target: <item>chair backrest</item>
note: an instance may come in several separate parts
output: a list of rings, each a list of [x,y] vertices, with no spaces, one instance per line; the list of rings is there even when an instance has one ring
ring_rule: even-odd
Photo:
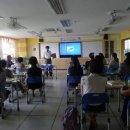
[[[41,68],[45,69],[50,68],[52,69],[54,66],[51,64],[45,64],[41,65]]]
[[[130,80],[130,75],[127,75],[123,77],[123,80],[126,81]]]
[[[16,73],[20,73],[25,72],[25,69],[18,69],[18,67],[15,71]]]
[[[79,84],[81,80],[81,76],[72,76],[68,75],[67,79],[67,83],[70,84]]]
[[[96,104],[104,104],[109,103],[109,98],[107,94],[105,93],[87,93],[89,94],[85,94],[82,98],[81,103],[83,106],[87,106],[89,104],[93,105]]]
[[[33,77],[28,77],[27,80],[27,84],[42,84],[42,77],[35,76]]]
[[[127,105],[130,110],[130,101],[129,99],[128,105]]]
[[[105,70],[105,73],[111,73],[115,71],[111,68],[105,68],[104,72]]]

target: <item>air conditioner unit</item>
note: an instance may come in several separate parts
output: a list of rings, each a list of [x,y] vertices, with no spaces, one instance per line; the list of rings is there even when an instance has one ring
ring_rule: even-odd
[[[65,12],[63,5],[62,0],[47,0],[49,4],[55,12],[57,14],[64,14]]]

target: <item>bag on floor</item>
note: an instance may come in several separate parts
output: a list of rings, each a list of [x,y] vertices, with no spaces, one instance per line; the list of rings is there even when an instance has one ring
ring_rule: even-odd
[[[63,124],[64,130],[79,130],[80,128],[80,118],[79,113],[77,109],[78,108],[72,107],[68,107],[65,111],[65,113],[63,117]]]

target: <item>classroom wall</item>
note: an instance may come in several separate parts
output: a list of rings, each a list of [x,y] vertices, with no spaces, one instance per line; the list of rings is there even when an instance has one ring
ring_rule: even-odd
[[[28,38],[26,39],[21,39],[17,40],[17,46],[16,44],[17,50],[17,56],[26,56],[28,57],[34,55],[39,59],[40,58],[39,55],[39,43],[38,38]],[[121,33],[115,34],[109,34],[109,40],[114,40],[114,51],[117,52],[118,56],[121,61],[123,61],[123,54],[124,56],[123,52],[124,48],[123,50],[123,40],[126,39],[130,38],[130,31],[128,30],[122,32]],[[85,35],[83,38],[83,35],[81,40],[83,43],[87,43],[90,42],[88,43],[99,41],[103,43],[103,41],[102,37],[96,38],[92,38],[92,35],[90,38],[86,38]],[[59,41],[59,38],[55,39],[48,37],[48,38],[44,40],[46,40],[46,44],[50,43],[50,42],[55,44],[55,41]]]
[[[27,56],[30,56],[35,54],[38,58],[38,59],[43,57],[43,55],[44,54],[40,53],[40,58],[39,56],[39,52],[43,52],[44,50],[44,46],[47,45],[51,44],[52,45],[54,44],[55,47],[60,41],[60,38],[59,37],[55,37],[51,38],[49,37],[44,39],[45,42],[41,43],[41,48],[40,46],[41,51],[38,50],[40,49],[36,49],[35,53],[34,51],[33,53],[33,48],[39,48],[39,45],[38,38],[28,38],[27,41]],[[97,43],[98,45],[95,47],[98,48],[98,52],[95,54],[99,54],[97,53],[102,52],[104,51],[102,46],[104,42],[103,41],[103,37],[101,36],[97,37],[99,36],[92,36],[94,37],[90,36],[89,37],[85,36],[82,36],[80,40],[82,42],[83,46],[82,45],[82,50],[83,50],[85,51],[82,51],[86,53],[83,53],[83,57],[87,57],[90,51],[90,50],[93,51],[91,50],[95,51],[95,49],[94,49],[90,49],[94,46],[92,45]],[[114,40],[114,45],[115,43],[114,48],[115,46],[114,50],[119,56],[117,57],[120,57],[120,46],[119,48],[120,42],[120,35],[118,34],[111,34],[113,35],[109,35],[109,38],[110,40]],[[59,57],[58,54],[59,56],[59,52],[57,52],[57,57]],[[84,49],[87,48],[86,50]]]

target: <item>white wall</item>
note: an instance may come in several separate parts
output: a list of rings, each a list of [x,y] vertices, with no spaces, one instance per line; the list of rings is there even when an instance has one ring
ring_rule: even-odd
[[[59,55],[59,44],[57,43],[48,43],[50,44],[46,43],[41,43],[40,46],[40,58],[43,58],[45,49],[45,46],[50,46],[50,50],[52,53],[56,53],[56,56],[58,59]]]
[[[84,57],[88,57],[89,55],[89,53],[94,52],[95,55],[98,55],[101,51],[102,53],[102,42],[96,41],[98,42],[83,42],[82,45],[82,56]]]
[[[94,52],[95,56],[96,55],[101,52],[102,52],[102,42],[96,41],[98,42],[82,42],[82,57],[88,57],[88,56],[90,52]],[[57,59],[59,56],[59,43],[41,43],[40,46],[40,55],[42,59],[44,54],[45,48],[45,46],[50,46],[50,49],[52,53],[56,53]]]

